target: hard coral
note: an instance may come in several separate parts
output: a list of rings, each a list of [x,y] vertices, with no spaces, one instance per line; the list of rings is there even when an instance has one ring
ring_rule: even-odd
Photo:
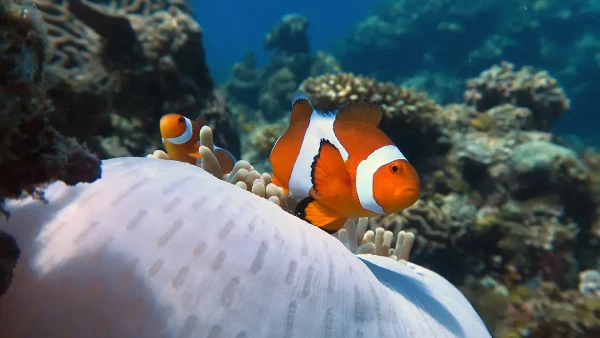
[[[0,213],[9,216],[4,208],[5,200],[31,194],[43,199],[43,186],[58,179],[69,185],[74,185],[80,182],[91,182],[100,177],[100,161],[88,152],[74,140],[65,137],[49,125],[47,112],[51,109],[46,99],[44,83],[44,68],[47,56],[46,42],[46,28],[37,9],[31,1],[25,0],[12,1],[8,0],[0,0]],[[19,248],[12,237],[0,230],[0,297],[7,291],[12,278],[12,271],[19,256]]]
[[[510,302],[507,312],[506,327],[499,332],[498,336],[504,338],[523,338],[527,337],[538,338],[590,338],[600,336],[600,297],[592,295],[583,294],[576,290],[561,291],[554,283],[543,282],[536,289],[531,290],[523,286],[511,290],[509,298]]]
[[[531,109],[536,128],[542,130],[548,130],[553,122],[562,116],[570,107],[570,102],[565,96],[563,89],[559,87],[557,80],[544,71],[537,71],[531,67],[523,67],[518,71],[513,71],[514,67],[511,63],[504,62],[481,73],[479,77],[467,80],[467,89],[464,94],[464,99],[468,104],[476,106],[479,111],[484,111],[490,108],[506,103],[511,103],[517,106]]]
[[[335,109],[349,101],[360,99],[375,101],[383,105],[385,112],[381,127],[403,151],[411,161],[418,161],[419,156],[447,150],[447,137],[442,124],[438,116],[441,111],[441,107],[428,98],[426,94],[390,83],[381,83],[374,79],[348,73],[339,73],[308,78],[301,84],[300,89],[306,92],[317,109],[327,111]]]
[[[120,149],[120,153],[140,155],[158,145],[153,142],[158,120],[166,112],[177,112],[189,116],[197,116],[201,108],[205,107],[212,96],[213,84],[204,61],[201,27],[193,20],[191,9],[187,1],[152,0],[102,1],[86,0],[35,0],[48,26],[51,52],[48,70],[51,87],[47,93],[59,112],[51,115],[52,122],[60,131],[83,140],[102,156],[114,156],[111,146],[117,145]],[[103,139],[116,134],[120,136],[104,144]],[[120,119],[112,119],[111,115],[118,115]]]
[[[32,2],[25,0],[15,2],[2,0],[0,8],[0,101],[0,178],[0,212],[5,198],[17,198],[23,193],[34,193],[45,184],[57,180],[61,180],[71,185],[81,182],[90,182],[100,177],[100,161],[88,152],[73,139],[66,138],[49,125],[47,113],[51,108],[46,99],[44,84],[44,63],[47,57],[45,25],[39,13]]]

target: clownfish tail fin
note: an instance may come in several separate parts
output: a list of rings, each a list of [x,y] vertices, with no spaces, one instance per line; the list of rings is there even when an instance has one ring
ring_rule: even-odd
[[[300,91],[296,91],[293,95],[292,102],[292,111],[290,121],[290,125],[296,122],[304,121],[308,121],[312,114],[314,109],[308,97],[304,92]]]
[[[299,202],[296,206],[294,214],[303,220],[311,224],[320,228],[330,234],[336,233],[339,229],[343,228],[347,218],[341,218],[332,210],[320,204],[312,197],[306,197]]]

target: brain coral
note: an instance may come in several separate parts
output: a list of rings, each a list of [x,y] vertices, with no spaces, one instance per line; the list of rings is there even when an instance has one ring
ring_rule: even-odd
[[[113,148],[121,147],[123,153],[141,155],[156,146],[158,119],[167,112],[176,112],[195,118],[213,96],[213,84],[204,61],[204,52],[202,44],[202,30],[192,16],[191,8],[186,0],[127,0],[123,1],[79,0],[35,0],[48,27],[49,39],[51,53],[48,66],[49,96],[56,108],[56,113],[51,115],[52,122],[60,131],[83,140],[103,156],[115,155]],[[118,139],[109,144],[102,138],[118,134]]]
[[[22,257],[15,270],[13,284],[0,302],[0,336],[9,338],[26,336],[112,338],[137,337],[328,337],[332,338],[393,336],[397,337],[482,338],[491,337],[471,306],[455,287],[433,272],[410,263],[404,264],[390,258],[370,255],[356,257],[337,239],[289,214],[273,203],[216,178],[194,166],[180,162],[141,158],[122,158],[103,161],[104,178],[92,184],[69,187],[59,183],[48,188],[48,206],[30,200],[11,203],[12,219],[0,222],[0,228],[14,235],[22,249]]]

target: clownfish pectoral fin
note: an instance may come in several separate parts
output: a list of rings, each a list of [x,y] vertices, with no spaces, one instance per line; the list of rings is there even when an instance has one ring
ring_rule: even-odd
[[[196,159],[200,159],[202,158],[199,152],[195,152],[197,153],[189,153],[188,156],[189,156]]]
[[[295,211],[295,215],[311,224],[316,226],[331,234],[332,234],[343,228],[347,220],[346,218],[342,218],[334,211],[320,204],[316,200],[311,197],[306,197],[297,204]]]
[[[294,123],[304,121],[308,121],[311,117],[314,109],[307,95],[304,92],[298,91],[294,93],[292,101],[292,109],[290,121],[290,126]]]
[[[363,123],[378,127],[383,117],[384,111],[380,105],[376,103],[364,100],[362,101],[353,101],[348,103],[341,107],[336,116],[336,121],[352,122]]]
[[[314,158],[312,165],[311,178],[315,194],[313,195],[316,199],[333,197],[342,194],[350,194],[351,188],[351,180],[346,168],[345,162],[342,157],[338,149],[332,143],[323,138],[320,143],[319,152]]]

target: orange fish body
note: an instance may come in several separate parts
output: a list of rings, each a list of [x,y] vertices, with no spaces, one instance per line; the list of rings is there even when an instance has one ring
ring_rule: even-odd
[[[409,207],[418,200],[420,192],[420,182],[417,172],[384,132],[378,128],[383,115],[383,110],[379,105],[364,101],[351,102],[332,112],[316,112],[305,93],[297,93],[293,100],[292,113],[287,131],[275,143],[270,158],[274,174],[273,181],[293,197],[300,201],[295,210],[296,215],[332,234],[343,227],[348,218],[368,217],[393,213]]]
[[[201,119],[193,121],[179,114],[165,114],[160,121],[160,130],[164,146],[169,158],[169,159],[194,164],[198,164],[198,160],[202,160],[199,153],[199,137],[200,129],[207,123]],[[236,161],[235,157],[228,151],[215,145],[213,151],[222,169],[223,174],[229,173],[233,168]]]

